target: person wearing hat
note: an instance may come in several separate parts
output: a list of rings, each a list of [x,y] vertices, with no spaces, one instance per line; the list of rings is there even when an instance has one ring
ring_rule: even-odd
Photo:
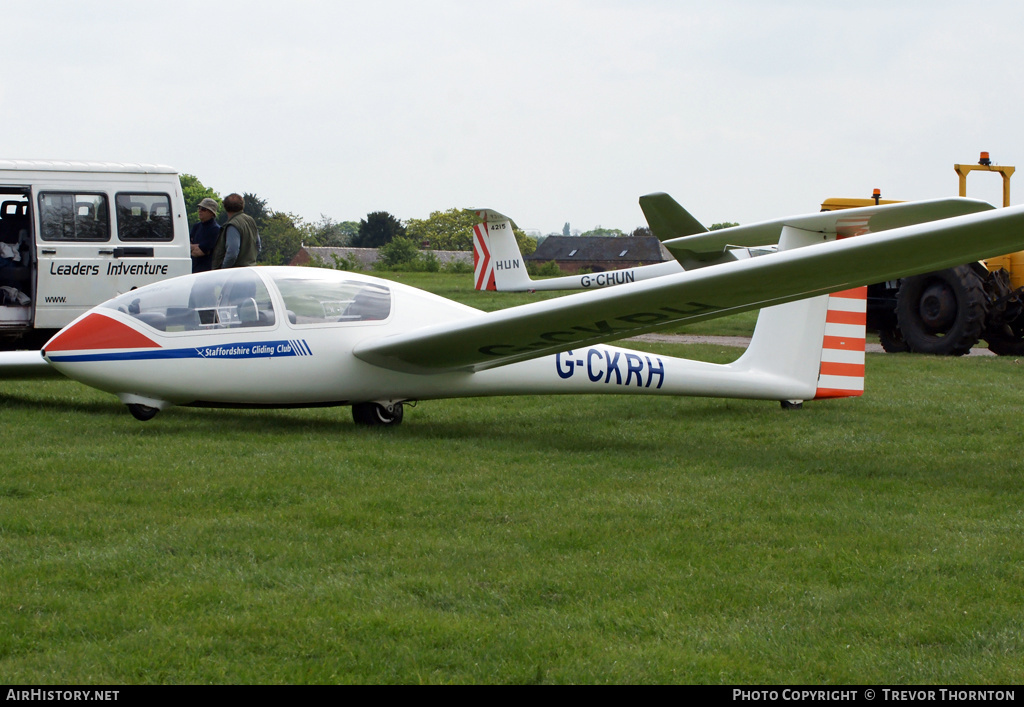
[[[212,270],[213,252],[219,238],[221,227],[217,222],[215,217],[220,206],[213,198],[205,198],[198,204],[198,214],[200,221],[193,226],[190,233],[192,264],[192,273]]]

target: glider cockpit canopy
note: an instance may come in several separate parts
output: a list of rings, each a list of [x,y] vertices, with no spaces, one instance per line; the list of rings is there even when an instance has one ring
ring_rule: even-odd
[[[169,280],[119,296],[103,306],[130,315],[155,329],[165,332],[187,332],[246,327],[272,327],[278,321],[282,311],[292,325],[300,327],[385,320],[390,316],[392,305],[391,289],[384,285],[348,277],[341,272],[312,269],[295,276],[286,271],[267,268],[270,286],[254,269],[236,269],[218,270],[189,277]],[[276,290],[281,299],[271,296],[271,289]]]

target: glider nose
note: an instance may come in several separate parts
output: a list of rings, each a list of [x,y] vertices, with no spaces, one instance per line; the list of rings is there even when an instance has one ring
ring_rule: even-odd
[[[159,344],[126,324],[103,314],[91,312],[61,330],[43,348],[43,355],[52,362],[57,363],[74,359],[89,352],[145,348],[160,348]]]

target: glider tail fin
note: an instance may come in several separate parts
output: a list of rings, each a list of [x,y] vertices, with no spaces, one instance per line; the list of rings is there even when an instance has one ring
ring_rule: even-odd
[[[761,309],[750,346],[736,363],[737,367],[759,375],[779,377],[780,389],[791,391],[784,403],[816,399],[861,396],[864,389],[867,292],[867,286]],[[804,245],[799,241],[820,239],[820,234],[812,234],[787,227],[780,242],[780,249]]]
[[[641,196],[639,202],[652,233],[661,241],[677,238],[707,233],[708,229],[695,218],[668,194],[660,192]]]
[[[781,401],[794,403],[806,400],[861,396],[864,390],[866,314],[866,286],[855,289],[771,307],[761,310],[750,346],[734,366],[756,377],[776,380]]]
[[[815,399],[860,396],[864,392],[867,286],[829,295],[821,352],[821,359]]]
[[[481,221],[474,228],[473,240],[474,278],[475,290],[521,291],[530,289],[531,280],[525,269],[525,263],[515,238],[512,224],[509,218],[495,211],[488,209],[475,210]]]

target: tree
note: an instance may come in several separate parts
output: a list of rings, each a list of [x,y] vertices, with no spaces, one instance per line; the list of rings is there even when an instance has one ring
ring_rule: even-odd
[[[620,237],[624,235],[622,231],[618,229],[608,229],[598,226],[593,229],[582,234],[582,237]]]
[[[263,225],[259,229],[262,247],[259,263],[269,265],[280,265],[287,264],[298,252],[302,246],[303,232],[301,226],[301,218],[285,212],[270,212],[270,215],[265,217]]]
[[[350,221],[338,222],[322,214],[319,221],[299,226],[303,233],[303,242],[307,245],[327,247],[343,247],[348,245],[357,234],[359,226],[358,222]]]
[[[520,252],[524,256],[533,254],[537,250],[538,244],[537,239],[527,235],[513,223],[513,230]]]
[[[242,194],[244,202],[243,212],[255,220],[258,228],[262,230],[265,224],[275,213],[267,207],[267,201],[259,198],[256,194],[246,192]]]
[[[441,268],[441,263],[434,251],[422,251],[418,248],[416,240],[407,237],[397,236],[378,249],[378,259],[373,266],[374,270],[386,271],[438,272]],[[473,271],[470,266],[469,271]]]
[[[188,222],[190,227],[199,221],[198,214],[198,204],[205,198],[213,198],[219,205],[223,199],[213,190],[203,185],[196,176],[188,174],[180,174],[179,178],[186,207]]]
[[[397,236],[379,248],[377,264],[383,269],[390,269],[405,266],[409,266],[419,258],[420,252],[417,243],[413,239],[401,236]]]
[[[396,237],[405,237],[406,231],[400,221],[389,213],[381,211],[368,214],[367,218],[360,221],[358,232],[356,236],[352,241],[352,246],[364,248],[377,248],[389,242]]]
[[[411,219],[407,221],[406,228],[407,235],[415,241],[433,250],[459,250],[468,251],[472,249],[473,228],[480,221],[475,213],[469,210],[452,208],[446,211],[435,211],[426,219]]]
[[[638,227],[631,232],[630,235],[632,237],[647,237],[654,236],[650,228],[645,226],[646,227]]]
[[[570,223],[566,222],[563,227],[562,232],[563,236],[568,237],[571,235]]]
[[[334,265],[329,265],[319,258],[313,259],[317,262],[321,263],[320,267],[332,267],[337,270],[357,272],[362,270],[362,266],[354,257],[350,257],[346,255],[340,255],[336,253],[329,253]]]
[[[734,227],[739,225],[739,223],[731,222],[724,222],[712,224],[709,228],[710,231],[720,230],[722,229]]]

